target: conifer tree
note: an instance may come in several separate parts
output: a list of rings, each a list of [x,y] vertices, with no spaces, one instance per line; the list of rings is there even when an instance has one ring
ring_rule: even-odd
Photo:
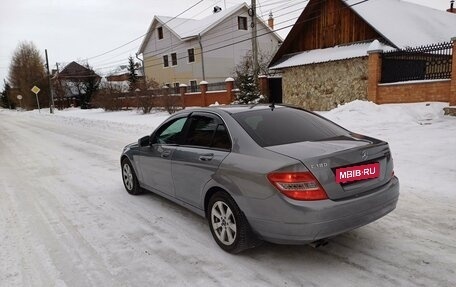
[[[255,77],[253,69],[252,58],[250,55],[246,55],[243,60],[239,65],[235,67],[235,83],[239,90],[235,103],[242,104],[246,104],[258,102],[260,97],[260,93],[259,88],[255,80]]]
[[[4,86],[3,90],[1,94],[1,98],[0,105],[4,108],[12,109],[11,104],[9,98],[9,96],[11,88],[9,84],[5,81],[4,82]]]
[[[137,69],[132,56],[130,56],[128,60],[129,60],[128,68],[129,74],[129,89],[130,91],[134,91],[137,87],[138,81],[139,79],[136,70]]]

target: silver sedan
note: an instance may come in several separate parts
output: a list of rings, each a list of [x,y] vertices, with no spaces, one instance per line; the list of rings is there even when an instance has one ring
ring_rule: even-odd
[[[393,171],[393,161],[388,143],[377,139],[353,133],[314,113],[294,107],[257,105],[253,106],[228,106],[183,110],[170,117],[152,133],[125,147],[121,156],[122,177],[126,190],[135,196],[145,190],[154,192],[207,218],[212,235],[219,246],[227,252],[236,253],[260,244],[263,240],[281,244],[305,244],[328,238],[375,221],[395,209],[399,195],[399,182]]]

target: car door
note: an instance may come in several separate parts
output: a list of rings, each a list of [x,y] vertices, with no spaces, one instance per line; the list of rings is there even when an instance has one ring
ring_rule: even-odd
[[[174,190],[171,172],[171,159],[178,144],[181,139],[183,129],[187,120],[187,116],[183,116],[172,120],[161,127],[151,136],[151,144],[140,149],[140,158],[139,162],[143,183],[147,189],[155,190],[163,193],[167,195],[174,196]]]
[[[229,154],[231,147],[231,141],[226,127],[222,120],[217,116],[209,113],[198,112],[191,115],[188,125],[186,135],[181,144],[175,150],[173,154],[172,167],[172,174],[175,190],[176,197],[189,204],[201,209],[201,198],[202,191],[205,185],[212,177],[225,157]]]

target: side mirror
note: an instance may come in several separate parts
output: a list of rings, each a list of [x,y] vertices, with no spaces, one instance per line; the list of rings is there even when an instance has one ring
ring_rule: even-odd
[[[148,135],[143,137],[138,140],[138,144],[140,147],[149,146],[150,144],[150,136]]]

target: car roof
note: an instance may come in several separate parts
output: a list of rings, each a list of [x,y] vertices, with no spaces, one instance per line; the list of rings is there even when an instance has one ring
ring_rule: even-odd
[[[202,107],[185,109],[185,111],[189,112],[202,111],[210,111],[217,112],[221,110],[222,110],[230,114],[234,114],[242,112],[250,111],[255,110],[262,110],[271,109],[271,104],[255,104],[251,105],[221,105],[206,107]],[[274,105],[274,108],[284,108],[287,106],[279,105]]]

